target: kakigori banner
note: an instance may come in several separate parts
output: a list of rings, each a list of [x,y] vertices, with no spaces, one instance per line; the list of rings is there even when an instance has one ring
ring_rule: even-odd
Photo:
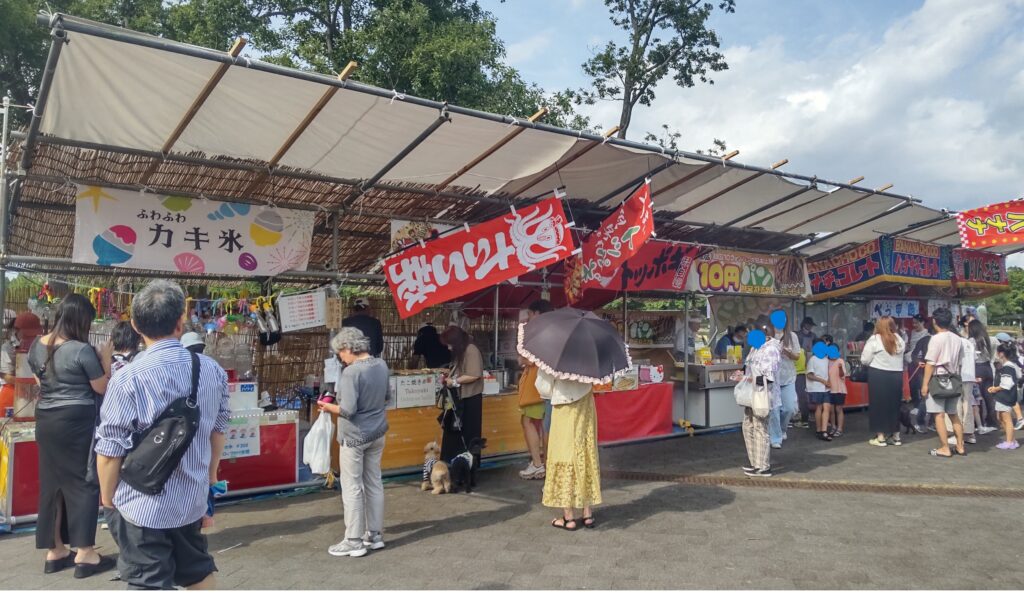
[[[292,270],[305,270],[308,264],[315,213],[267,206],[220,202],[176,196],[168,196],[98,187],[77,186],[75,241],[72,260],[77,263],[114,267],[145,269],[194,274],[202,273],[247,276],[269,276]]]

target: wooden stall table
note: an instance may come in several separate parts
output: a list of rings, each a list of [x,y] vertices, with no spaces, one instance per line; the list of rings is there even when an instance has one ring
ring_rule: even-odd
[[[441,441],[442,433],[437,420],[440,410],[434,406],[387,410],[388,428],[382,462],[382,471],[394,473],[398,470],[409,470],[422,467],[424,455],[424,446],[431,441]],[[526,452],[526,445],[521,426],[517,392],[483,397],[482,436],[487,439],[487,447],[484,451],[483,458]],[[332,467],[335,471],[339,470],[338,452],[339,446],[335,433],[331,448]],[[320,409],[313,409],[313,422],[319,415]],[[332,414],[336,422],[338,415]]]

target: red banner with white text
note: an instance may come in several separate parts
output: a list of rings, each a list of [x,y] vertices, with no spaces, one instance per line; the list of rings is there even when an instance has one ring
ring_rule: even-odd
[[[638,253],[624,263],[604,281],[583,281],[580,263],[570,259],[566,261],[564,286],[567,299],[572,305],[582,298],[585,290],[592,289],[614,291],[649,291],[680,292],[686,289],[687,277],[695,259],[702,249],[698,246],[650,240],[642,246]]]
[[[624,262],[635,255],[654,233],[653,204],[649,182],[645,182],[613,213],[604,220],[598,230],[589,235],[582,245],[582,278],[586,281],[607,281]]]
[[[534,205],[474,226],[468,230],[453,231],[442,237],[408,249],[385,260],[384,271],[400,316],[407,318],[427,308],[485,288],[552,264],[572,254],[575,247],[560,200],[551,197]]]
[[[1019,243],[1024,244],[1024,198],[1012,201],[991,205],[958,213],[956,219],[963,248],[980,248]]]

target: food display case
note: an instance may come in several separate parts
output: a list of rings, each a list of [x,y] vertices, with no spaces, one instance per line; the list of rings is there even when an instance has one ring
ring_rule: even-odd
[[[676,362],[672,379],[674,383],[673,398],[673,414],[678,419],[683,419],[698,427],[711,428],[739,424],[743,417],[743,409],[737,405],[733,393],[736,382],[730,379],[735,372],[742,369],[742,365],[722,362],[705,365],[685,364]]]

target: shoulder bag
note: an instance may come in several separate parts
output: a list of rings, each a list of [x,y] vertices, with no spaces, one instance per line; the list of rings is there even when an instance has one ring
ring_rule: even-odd
[[[952,373],[947,365],[943,365],[947,372],[943,374],[933,373],[929,381],[928,390],[931,397],[937,400],[957,399],[961,397],[963,392],[963,383],[960,375]]]
[[[201,361],[195,353],[191,353],[191,390],[188,396],[174,400],[144,432],[133,436],[133,446],[122,462],[120,479],[134,489],[147,495],[156,495],[162,492],[167,481],[178,466],[191,444],[199,427],[201,415],[197,400]]]

